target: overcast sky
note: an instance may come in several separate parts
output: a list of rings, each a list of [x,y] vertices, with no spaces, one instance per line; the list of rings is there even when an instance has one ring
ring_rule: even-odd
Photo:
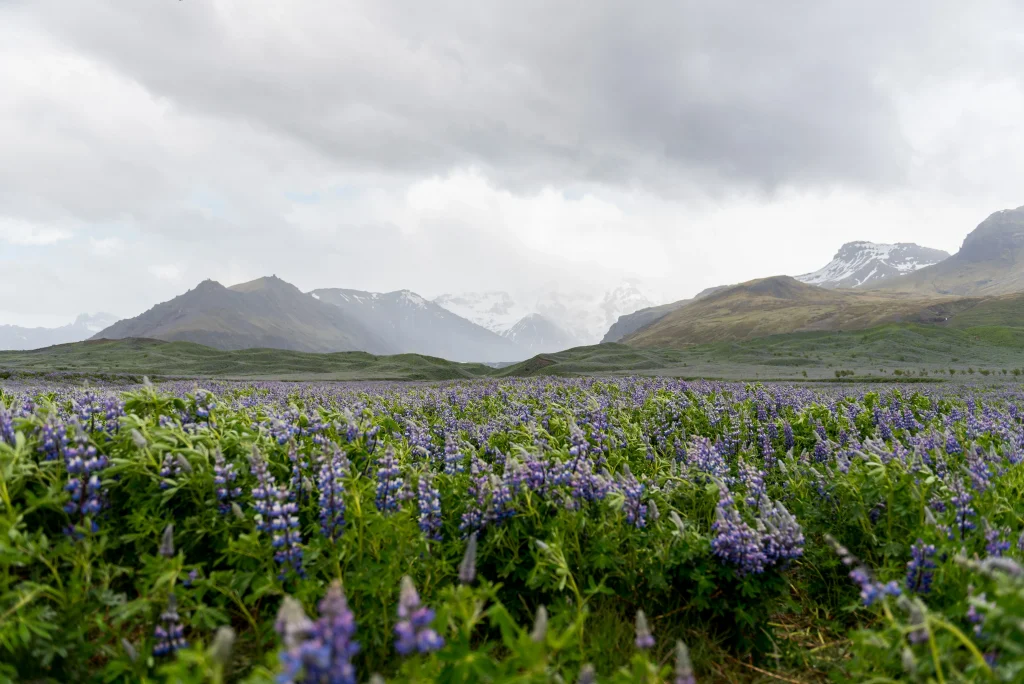
[[[972,0],[645,1],[565,0],[395,2],[388,0],[0,0],[0,323],[60,325],[84,310],[134,315],[211,277],[228,285],[273,273],[301,287],[409,288],[428,296],[453,291],[611,285],[638,276],[663,299],[682,299],[707,286],[818,269],[848,240],[905,241],[956,251],[965,235],[992,211],[1024,205],[1024,2]]]

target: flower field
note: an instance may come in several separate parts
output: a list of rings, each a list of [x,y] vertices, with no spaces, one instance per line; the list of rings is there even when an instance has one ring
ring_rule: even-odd
[[[1021,681],[1024,677],[1024,486],[1024,394],[1014,386],[763,386],[642,378],[544,379],[425,384],[203,383],[83,387],[53,380],[6,381],[0,394],[0,681],[490,682],[901,681]]]

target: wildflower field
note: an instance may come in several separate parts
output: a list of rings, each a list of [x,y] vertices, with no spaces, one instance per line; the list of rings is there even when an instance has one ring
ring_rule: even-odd
[[[1024,501],[1024,395],[1016,385],[766,386],[646,378],[487,380],[432,384],[165,383],[123,387],[13,378],[0,391],[0,681],[107,682],[419,682],[1020,681],[1024,678]]]

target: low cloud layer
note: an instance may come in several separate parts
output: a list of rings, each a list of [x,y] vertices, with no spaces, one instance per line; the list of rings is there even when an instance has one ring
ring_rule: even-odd
[[[130,316],[209,277],[229,283],[273,272],[303,287],[411,288],[431,296],[444,291],[611,285],[623,277],[642,277],[664,298],[681,298],[707,286],[767,275],[815,270],[847,240],[914,241],[951,251],[991,211],[1024,203],[1024,42],[1018,37],[1024,11],[1017,2],[789,2],[758,5],[747,2],[552,3],[246,2],[239,0],[153,0],[148,2],[13,0],[0,9],[0,264],[0,323],[53,323],[99,308]]]

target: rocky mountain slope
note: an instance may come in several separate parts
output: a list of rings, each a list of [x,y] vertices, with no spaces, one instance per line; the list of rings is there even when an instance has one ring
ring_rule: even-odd
[[[115,323],[119,319],[112,314],[102,313],[79,315],[73,323],[55,328],[36,327],[32,328],[10,325],[0,325],[0,350],[29,350],[84,340]]]
[[[337,307],[387,343],[396,353],[413,353],[438,357],[454,361],[503,362],[520,360],[528,355],[528,350],[518,346],[514,340],[502,336],[456,314],[408,290],[385,293],[374,293],[348,289],[328,288],[314,290],[309,294],[315,299]]]
[[[612,325],[601,341],[602,344],[617,342],[660,319],[666,315],[692,302],[724,289],[730,286],[718,286],[703,290],[692,298],[652,307],[644,308],[629,314],[622,315]]]
[[[228,288],[212,280],[203,281],[197,287],[134,318],[123,320],[99,332],[93,339],[149,338],[168,341],[188,341],[224,350],[271,348],[310,352],[365,351],[377,354],[395,353],[388,342],[338,307],[319,301],[273,275]]]
[[[633,346],[656,348],[680,348],[699,343],[737,341],[793,332],[858,330],[885,323],[902,322],[954,325],[971,311],[974,320],[1004,317],[1024,301],[1024,294],[1005,298],[915,297],[897,293],[828,289],[805,284],[785,275],[751,281],[727,288],[676,310],[622,340]],[[1016,324],[1024,323],[1022,314]],[[1002,325],[1015,324],[1007,320]]]
[[[796,276],[798,281],[827,288],[859,288],[883,279],[907,274],[942,261],[950,256],[947,252],[910,243],[885,244],[859,241],[844,244],[826,266],[812,273]]]
[[[925,296],[957,295],[962,296],[997,295],[1024,291],[1024,206],[1016,209],[999,211],[991,215],[966,237],[959,251],[948,259],[900,278],[889,278],[873,284],[869,289],[881,291],[910,293]]]

